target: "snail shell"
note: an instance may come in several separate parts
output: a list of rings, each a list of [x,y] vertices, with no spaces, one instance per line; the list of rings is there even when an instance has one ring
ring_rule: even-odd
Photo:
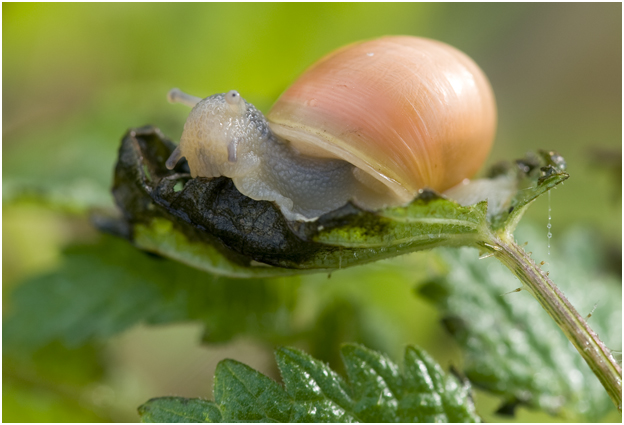
[[[407,36],[393,36],[354,44],[341,48],[318,61],[284,92],[267,115],[268,124],[260,112],[233,91],[202,100],[173,91],[171,97],[195,107],[186,123],[179,147],[167,163],[172,167],[182,155],[186,157],[193,175],[211,177],[221,175],[231,177],[239,190],[251,198],[276,201],[287,218],[310,220],[351,200],[368,209],[407,203],[424,187],[442,192],[473,176],[485,160],[490,150],[496,129],[496,109],[493,93],[485,75],[471,59],[453,47],[434,40]]]

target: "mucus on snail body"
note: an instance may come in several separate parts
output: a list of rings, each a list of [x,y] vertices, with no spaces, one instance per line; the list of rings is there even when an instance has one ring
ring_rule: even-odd
[[[351,201],[368,210],[408,203],[424,187],[442,192],[473,176],[486,159],[493,141],[496,125],[496,108],[492,90],[484,74],[473,61],[457,49],[437,41],[409,36],[393,36],[346,46],[324,57],[310,68],[283,93],[266,117],[234,91],[201,99],[174,89],[169,94],[169,101],[183,103],[193,108],[185,124],[179,145],[166,162],[171,170],[182,156],[187,159],[192,177],[230,177],[240,192],[253,199],[274,201],[289,220],[312,220]]]

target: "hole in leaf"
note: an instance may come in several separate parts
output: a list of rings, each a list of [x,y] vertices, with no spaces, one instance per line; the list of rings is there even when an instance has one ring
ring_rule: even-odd
[[[143,164],[142,167],[143,172],[147,179],[147,180],[151,182],[152,180],[151,174],[146,164]]]

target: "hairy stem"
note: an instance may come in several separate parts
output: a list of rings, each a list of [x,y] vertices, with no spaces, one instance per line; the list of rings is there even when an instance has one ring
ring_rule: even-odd
[[[501,235],[492,236],[488,243],[494,255],[519,278],[523,285],[537,300],[559,326],[566,336],[574,345],[603,385],[620,412],[622,408],[622,368],[615,360],[608,349],[583,318],[570,303],[565,296],[523,249],[515,243],[511,234],[506,233]]]

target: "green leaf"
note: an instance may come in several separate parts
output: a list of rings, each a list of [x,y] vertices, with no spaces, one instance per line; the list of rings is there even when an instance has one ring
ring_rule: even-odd
[[[207,271],[230,276],[268,276],[294,273],[293,268],[302,271],[327,271],[370,262],[414,251],[441,246],[482,246],[489,238],[489,232],[512,230],[527,207],[536,197],[567,178],[562,165],[552,166],[554,154],[528,159],[513,166],[508,166],[491,179],[479,180],[450,192],[462,205],[430,190],[422,190],[409,205],[373,212],[365,211],[350,203],[311,222],[294,222],[286,220],[273,202],[252,200],[239,193],[229,178],[190,178],[187,164],[181,161],[172,172],[163,165],[175,146],[154,127],[145,127],[129,131],[123,139],[116,168],[113,193],[124,218],[98,221],[100,228],[131,240],[137,247],[166,256]]]
[[[56,342],[29,353],[15,350],[7,344],[5,336],[3,348],[3,421],[8,422],[94,422],[111,421],[104,411],[93,403],[91,396],[95,382],[101,379],[104,373],[105,363],[101,346],[92,344],[70,349]]]
[[[226,359],[218,364],[215,374],[214,394],[215,402],[220,406],[225,422],[257,421],[270,422],[288,422],[290,406],[290,400],[282,387],[274,381],[257,371],[237,361]]]
[[[106,131],[102,132],[94,131],[93,123],[88,123],[75,118],[58,126],[42,123],[17,136],[14,134],[10,136],[12,143],[6,147],[4,174],[2,185],[2,199],[4,204],[24,201],[35,202],[54,209],[66,212],[84,214],[92,207],[111,208],[113,204],[110,194],[110,164],[114,159],[114,147],[111,140],[107,140]],[[91,110],[92,117],[99,113]],[[80,114],[82,118],[86,118],[83,110]],[[126,124],[119,123],[124,128]]]
[[[284,387],[249,367],[232,359],[220,362],[215,373],[214,403],[200,400],[168,397],[152,399],[138,409],[142,422],[176,421],[229,422],[245,421],[280,422],[478,422],[468,384],[459,382],[455,377],[445,375],[437,364],[422,350],[407,346],[404,361],[405,370],[401,373],[398,367],[384,355],[354,344],[346,344],[341,351],[350,382],[347,382],[321,362],[294,348],[281,348],[276,351],[276,358],[284,383]]]
[[[133,240],[135,244],[143,249],[178,261],[201,270],[214,274],[237,278],[256,278],[293,275],[303,273],[299,270],[278,268],[262,263],[247,262],[247,265],[242,265],[222,254],[215,245],[191,239],[182,231],[177,228],[172,221],[161,218],[155,218],[145,224],[135,224],[134,229]]]
[[[4,321],[4,346],[29,349],[37,348],[57,339],[71,346],[78,346],[92,339],[103,339],[141,322],[157,324],[186,320],[198,320],[206,325],[204,340],[215,342],[226,341],[236,334],[247,333],[276,341],[290,334],[290,315],[294,306],[298,284],[292,281],[249,279],[244,280],[219,278],[174,262],[138,251],[122,240],[106,236],[98,244],[72,247],[66,250],[64,263],[58,271],[30,279],[18,287],[13,294],[13,314]]]
[[[501,265],[489,260],[477,260],[474,252],[468,249],[440,251],[449,273],[444,277],[435,279],[419,288],[419,292],[436,303],[444,313],[443,323],[465,351],[465,373],[474,384],[503,396],[508,408],[520,403],[566,417],[571,420],[596,421],[615,409],[604,389],[582,358],[546,313],[527,291],[513,292],[520,284]],[[576,231],[561,237],[560,243],[553,245],[552,255],[547,256],[545,240],[541,245],[531,244],[534,258],[546,260],[548,269],[580,313],[586,316],[598,305],[588,322],[610,349],[620,350],[622,341],[622,304],[621,281],[598,273],[599,246],[587,231]],[[544,234],[522,226],[517,233],[525,240],[534,241],[544,240]]]
[[[138,409],[140,415],[143,422],[154,423],[208,423],[221,422],[221,412],[214,402],[197,399],[192,399],[176,397],[161,397],[163,398],[152,399]]]
[[[60,183],[45,181],[35,183],[29,180],[14,178],[10,178],[2,183],[2,199],[4,204],[25,202],[32,203],[54,210],[74,214],[84,214],[92,208],[111,208],[113,203],[108,188],[88,179],[77,179],[73,181]]]
[[[534,200],[544,193],[551,189],[568,178],[568,176],[565,172],[566,166],[565,159],[555,152],[539,151],[539,158],[532,154],[527,155],[525,159],[516,161],[517,169],[517,190],[511,198],[509,202],[509,208],[500,212],[499,214],[491,218],[492,226],[493,230],[498,230],[502,229],[506,232],[513,233],[523,215]]]

